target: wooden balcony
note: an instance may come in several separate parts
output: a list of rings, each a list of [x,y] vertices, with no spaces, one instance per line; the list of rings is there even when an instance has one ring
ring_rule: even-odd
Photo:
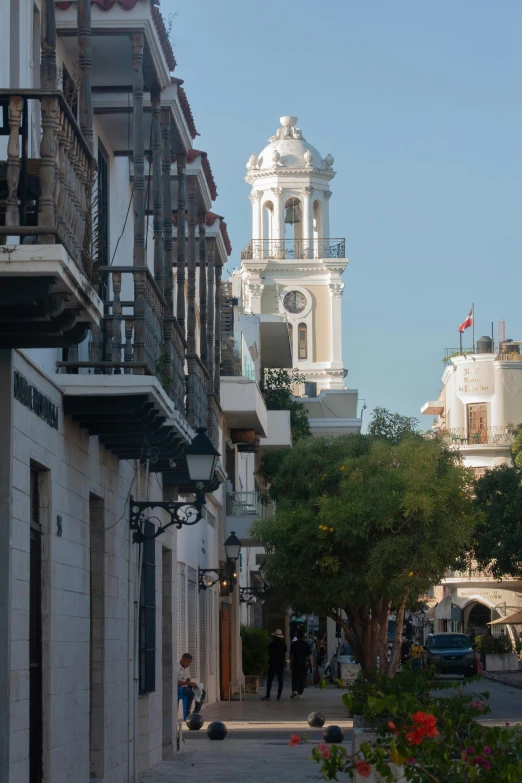
[[[0,93],[1,125],[0,134],[8,136],[7,159],[0,162],[0,347],[55,347],[75,345],[83,340],[90,326],[99,325],[102,313],[101,302],[93,287],[95,272],[92,255],[92,192],[94,177],[94,160],[87,144],[61,92],[57,90],[1,89]],[[41,137],[41,141],[34,157],[29,157],[30,135]]]

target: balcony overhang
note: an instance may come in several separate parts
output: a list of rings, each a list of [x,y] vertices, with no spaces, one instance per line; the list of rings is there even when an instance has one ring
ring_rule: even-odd
[[[24,244],[8,245],[0,246],[0,347],[23,348],[64,347],[79,343],[83,340],[89,327],[100,324],[103,314],[103,306],[99,297],[83,272],[70,258],[63,245]],[[37,232],[36,227],[29,230]]]
[[[190,443],[195,434],[175,408],[158,381],[154,376],[122,374],[118,375],[79,375],[57,375],[56,379],[64,394],[64,412],[80,425],[88,430],[90,435],[97,436],[102,444],[122,459],[135,459],[145,462],[148,458],[151,472],[159,472],[168,469],[174,460],[182,454],[186,445]]]
[[[439,401],[427,401],[421,408],[421,414],[432,415],[442,415],[444,412],[444,404]]]
[[[290,411],[286,410],[267,410],[267,434],[265,438],[261,438],[259,449],[265,452],[277,450],[283,448],[290,448],[292,445],[292,439],[290,419]]]
[[[293,367],[292,352],[288,324],[287,320],[281,316],[265,314],[260,314],[260,323],[261,359],[262,368],[289,368]]]
[[[226,422],[227,429],[252,429],[262,437],[266,437],[267,429],[267,409],[263,398],[256,382],[242,376],[221,376],[220,402]]]

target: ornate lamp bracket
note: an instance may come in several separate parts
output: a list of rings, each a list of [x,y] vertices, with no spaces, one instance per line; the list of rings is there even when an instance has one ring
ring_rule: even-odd
[[[156,538],[174,524],[179,530],[184,526],[191,526],[197,524],[202,518],[202,511],[205,504],[205,494],[203,488],[197,487],[195,495],[195,500],[191,502],[183,501],[137,501],[130,495],[129,524],[130,529],[133,533],[133,542],[139,543]],[[158,517],[145,516],[145,511],[160,509],[170,515],[170,521],[165,524],[158,524],[153,535],[146,535],[143,530],[146,521],[160,521]]]

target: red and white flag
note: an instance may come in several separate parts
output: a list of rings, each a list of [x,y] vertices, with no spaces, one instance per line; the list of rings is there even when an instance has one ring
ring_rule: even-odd
[[[466,329],[472,326],[473,326],[473,306],[466,318],[459,327],[459,332],[461,333]]]

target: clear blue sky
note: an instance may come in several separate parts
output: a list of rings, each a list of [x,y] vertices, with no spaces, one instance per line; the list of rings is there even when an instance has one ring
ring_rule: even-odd
[[[301,0],[297,2],[234,0],[162,0],[163,14],[178,13],[174,23],[175,54],[201,137],[196,143],[208,152],[220,194],[215,209],[226,217],[234,250],[230,267],[239,265],[240,251],[250,238],[251,222],[249,188],[244,181],[245,163],[252,152],[259,153],[278,125],[279,115],[296,114],[305,137],[324,154],[333,153],[337,175],[331,184],[331,235],[345,237],[350,263],[345,273],[343,348],[349,386],[358,388],[370,411],[376,404],[416,417],[423,402],[438,395],[444,348],[458,346],[458,326],[475,302],[477,339],[504,316],[509,338],[522,339],[521,277],[522,237],[522,0]],[[425,429],[432,425],[430,417],[421,417]]]

